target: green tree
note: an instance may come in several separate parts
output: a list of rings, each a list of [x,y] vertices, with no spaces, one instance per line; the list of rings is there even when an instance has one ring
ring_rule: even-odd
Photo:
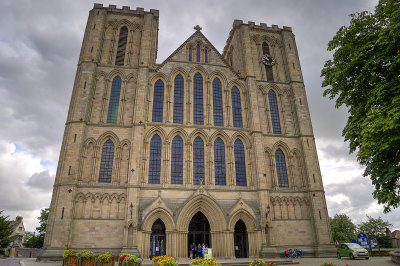
[[[36,227],[36,232],[27,232],[25,239],[26,239],[25,244],[26,247],[31,248],[41,248],[43,247],[47,224],[49,212],[49,208],[46,208],[41,210],[41,214],[40,215],[37,219],[39,220],[39,225],[40,226]]]
[[[336,214],[332,219],[330,216],[330,223],[332,234],[333,239],[334,241],[343,242],[351,242],[351,240],[355,239],[356,227],[349,217],[345,214]]]
[[[30,248],[41,248],[43,245],[43,238],[38,235],[37,236],[35,232],[26,232],[25,241],[25,247]]]
[[[38,248],[42,248],[43,247],[46,230],[47,223],[49,214],[49,208],[44,208],[46,209],[42,209],[41,212],[40,216],[38,218],[39,222],[39,226],[35,228],[38,233],[36,241],[35,239],[37,249]]]
[[[373,13],[365,12],[350,14],[351,19],[349,27],[342,26],[328,45],[328,51],[334,51],[333,59],[326,61],[321,73],[324,78],[322,86],[326,88],[323,95],[336,100],[336,109],[345,104],[349,110],[349,116],[345,127],[342,133],[346,141],[350,141],[350,153],[356,153],[358,161],[366,166],[363,176],[369,176],[375,186],[374,197],[379,203],[384,205],[384,213],[388,212],[393,208],[400,207],[400,74],[400,0],[380,0]]]
[[[13,241],[14,237],[10,235],[13,233],[11,222],[7,219],[10,217],[3,215],[3,210],[0,209],[0,248],[7,248],[12,241]]]
[[[358,231],[367,234],[368,238],[372,238],[372,237],[376,238],[378,242],[381,247],[383,245],[387,247],[391,244],[389,242],[386,238],[386,228],[388,228],[392,227],[392,223],[391,225],[388,221],[383,221],[381,217],[380,217],[376,219],[372,217],[367,215],[368,220],[365,222],[360,223],[358,226]]]

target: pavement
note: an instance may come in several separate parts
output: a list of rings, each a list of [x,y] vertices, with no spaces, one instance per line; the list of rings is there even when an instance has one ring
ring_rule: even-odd
[[[308,266],[318,266],[324,261],[333,263],[339,266],[366,266],[370,265],[387,266],[394,266],[398,265],[390,261],[390,257],[388,256],[386,257],[372,257],[368,260],[363,259],[351,260],[348,258],[336,259],[338,258],[307,258],[293,259],[293,265]],[[36,262],[36,258],[9,258],[7,259],[0,259],[0,266],[62,266],[62,262]],[[224,265],[244,264],[250,260],[248,259],[217,259],[218,262]],[[180,260],[177,262],[181,265],[190,263],[189,260]],[[142,264],[145,265],[151,265],[151,260],[144,260]],[[285,259],[276,259],[277,262],[285,261]],[[272,259],[267,261],[274,261]]]

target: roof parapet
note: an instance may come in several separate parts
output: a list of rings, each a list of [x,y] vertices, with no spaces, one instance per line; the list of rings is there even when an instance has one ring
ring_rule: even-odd
[[[103,4],[97,3],[94,4],[94,9],[102,9],[111,11],[116,12],[129,13],[139,15],[144,15],[145,13],[152,14],[156,17],[160,16],[159,15],[159,10],[153,9],[148,10],[150,11],[145,11],[144,8],[138,7],[137,6],[136,10],[131,10],[130,6],[122,6],[122,8],[117,8],[117,6],[115,5],[110,4],[108,7],[103,6]]]

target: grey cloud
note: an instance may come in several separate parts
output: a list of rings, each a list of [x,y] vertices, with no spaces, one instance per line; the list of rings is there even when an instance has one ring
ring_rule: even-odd
[[[48,170],[37,173],[36,173],[31,176],[26,183],[29,186],[33,188],[36,188],[47,192],[51,191],[52,186],[53,188],[54,179],[54,175],[50,175],[49,171]]]

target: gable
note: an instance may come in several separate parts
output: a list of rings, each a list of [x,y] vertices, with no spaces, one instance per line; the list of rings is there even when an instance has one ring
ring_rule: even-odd
[[[233,74],[238,77],[237,74],[225,60],[215,47],[211,43],[199,30],[195,30],[197,31],[193,34],[180,46],[162,63],[158,66],[157,70],[162,69],[167,63],[172,62],[194,63],[207,64],[217,66],[225,67],[230,69]],[[200,59],[199,63],[197,57],[198,47],[200,52]],[[191,59],[190,56],[190,51],[191,53]]]

